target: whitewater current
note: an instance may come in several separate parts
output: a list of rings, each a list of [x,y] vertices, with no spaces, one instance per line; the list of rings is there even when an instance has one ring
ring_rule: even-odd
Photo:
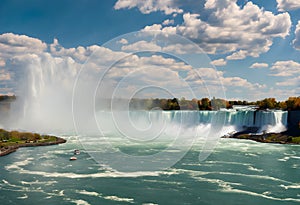
[[[291,145],[264,144],[245,140],[227,139],[221,139],[215,150],[205,161],[199,162],[197,144],[191,150],[173,166],[161,171],[143,172],[119,172],[106,165],[95,162],[83,148],[76,137],[70,137],[64,136],[69,142],[56,146],[28,148],[23,148],[12,154],[1,158],[0,163],[0,196],[1,204],[39,204],[43,203],[50,204],[120,204],[217,204],[221,203],[233,205],[244,204],[263,204],[267,205],[298,204],[300,200],[299,192],[300,188],[299,164],[300,156],[300,147]],[[69,161],[69,157],[72,156],[75,148],[80,149],[81,153],[76,161]],[[143,152],[161,148],[153,146],[154,147],[144,147]],[[136,154],[142,150],[132,147],[130,151]]]

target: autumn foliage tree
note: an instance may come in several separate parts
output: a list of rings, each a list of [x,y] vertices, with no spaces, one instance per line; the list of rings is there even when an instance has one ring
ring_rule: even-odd
[[[286,109],[289,110],[300,110],[300,97],[291,97],[285,102],[286,104]]]

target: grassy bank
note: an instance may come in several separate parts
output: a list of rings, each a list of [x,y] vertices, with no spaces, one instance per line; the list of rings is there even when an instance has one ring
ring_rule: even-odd
[[[6,155],[15,151],[20,147],[24,147],[43,146],[54,145],[64,143],[66,142],[66,140],[58,137],[47,135],[42,135],[35,133],[26,132],[12,131],[8,131],[1,129],[0,130],[0,156],[2,156]]]

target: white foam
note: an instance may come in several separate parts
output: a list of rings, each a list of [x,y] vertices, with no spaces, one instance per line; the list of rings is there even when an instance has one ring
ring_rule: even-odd
[[[5,187],[7,187],[16,188],[21,190],[25,189],[25,187],[13,184],[12,184],[9,182],[3,179],[2,182],[4,183]]]
[[[26,195],[25,193],[24,195],[20,197],[16,197],[19,199],[27,199],[28,197],[27,193]]]
[[[279,201],[287,201],[296,202],[300,202],[300,199],[292,198],[279,198],[270,196],[268,192],[266,192],[262,193],[262,194],[250,191],[241,190],[239,189],[228,188],[223,190],[222,191],[222,192],[231,193],[235,193],[244,194],[252,196],[260,197],[272,200]]]
[[[300,202],[300,199],[290,198],[278,198],[270,196],[268,196],[272,193],[267,191],[261,194],[259,193],[248,191],[234,188],[231,186],[242,186],[242,184],[238,183],[227,182],[222,180],[218,179],[205,178],[200,176],[193,176],[191,177],[197,180],[216,184],[221,188],[223,188],[219,191],[230,193],[234,193],[245,194],[253,196],[261,197],[273,200],[280,201],[287,201]],[[238,173],[215,172],[210,172],[213,173],[217,174],[234,175],[239,175],[249,177],[267,179],[277,181],[279,181],[292,184],[288,186],[282,185],[280,186],[286,189],[291,188],[296,189],[300,188],[300,185],[289,182],[283,180],[268,176],[251,175],[247,175]]]
[[[133,203],[134,201],[134,199],[130,198],[121,198],[117,196],[104,196],[106,197],[102,197],[105,199],[115,201],[124,202],[128,202]]]
[[[240,176],[248,178],[264,179],[267,180],[276,181],[289,184],[295,184],[292,182],[286,181],[281,179],[270,176],[264,175],[252,175],[240,173],[226,172],[215,172],[217,171],[211,172],[206,172],[193,170],[181,169],[172,169],[173,173],[187,173],[191,176],[194,177],[206,175],[210,174],[219,175],[227,175],[236,176]]]
[[[25,166],[31,163],[34,159],[35,158],[28,158],[26,159],[21,161],[15,162],[13,164],[5,166],[5,168],[6,170],[19,169],[19,167]]]
[[[61,190],[58,194],[58,196],[64,196],[64,190]]]
[[[141,205],[157,205],[159,204],[153,203],[149,202],[151,203],[144,203]]]
[[[192,177],[198,181],[204,182],[208,182],[211,183],[216,184],[220,187],[224,189],[227,188],[231,188],[232,185],[237,186],[242,186],[242,184],[238,183],[231,182],[227,182],[219,179],[216,179],[206,178],[198,176],[196,176]]]
[[[268,195],[273,194],[269,191],[266,191],[261,194],[265,195]]]
[[[97,197],[102,196],[102,195],[96,192],[92,192],[84,190],[77,190],[76,192],[80,194],[91,196],[93,196]]]
[[[2,182],[5,184],[9,184],[9,182],[3,179]]]
[[[291,158],[289,157],[283,157],[285,158],[278,159],[278,161],[282,161],[285,162],[289,160]]]
[[[124,198],[116,196],[104,196],[100,193],[84,190],[77,190],[76,193],[77,193],[89,196],[100,197],[107,200],[117,201],[122,202],[126,202],[133,203],[134,201],[134,199],[130,198]]]
[[[238,150],[241,152],[246,152],[247,154],[251,153],[255,153],[255,154],[259,152],[260,155],[264,153],[276,152],[277,151],[283,153],[285,150],[286,152],[286,147],[278,144],[264,143],[262,143],[250,140],[244,139],[223,138],[221,138],[221,139],[219,145],[217,150],[219,149],[223,151],[230,150],[230,151],[234,150]]]
[[[155,180],[148,180],[146,179],[142,181],[146,182],[157,183],[171,185],[181,185],[184,183],[173,181],[169,181]]]
[[[287,190],[288,189],[300,189],[300,184],[288,185],[287,186],[282,184],[279,186],[282,187]]]
[[[34,181],[30,181],[32,182],[25,181],[21,181],[21,184],[32,185],[37,184],[52,185],[57,183],[57,181],[41,181],[38,180]]]
[[[227,161],[207,161],[209,160],[205,161],[205,163],[216,164],[225,164],[238,165],[249,166],[252,164],[246,163],[235,162]]]
[[[71,179],[80,178],[105,178],[109,177],[116,178],[133,178],[147,176],[148,176],[171,175],[176,173],[168,171],[156,171],[152,172],[148,171],[128,172],[120,172],[113,170],[108,171],[104,172],[86,174],[82,174],[69,172],[47,172],[41,171],[27,170],[21,167],[22,166],[17,166],[14,162],[14,164],[7,167],[8,171],[13,171],[24,174],[37,175],[43,176],[44,177],[65,178],[73,178]]]
[[[177,169],[173,168],[175,169],[170,169],[171,173],[175,174],[179,174],[186,173],[192,176],[197,176],[206,175],[210,173],[211,172],[207,172],[196,170],[181,169]]]
[[[239,173],[222,172],[213,172],[216,174],[226,175],[241,176],[250,178],[263,179],[268,180],[281,182],[290,184],[294,184],[291,182],[287,181],[277,178],[271,176],[263,175],[251,175]]]
[[[291,156],[298,154],[294,151],[290,151],[293,153],[288,153],[284,152],[284,155]]]
[[[249,165],[248,170],[253,171],[260,172],[264,171],[262,169],[258,169],[254,167],[250,166]]]
[[[81,199],[79,200],[69,200],[72,202],[76,204],[77,205],[90,205],[88,202]]]
[[[63,196],[63,191],[53,190],[53,192],[46,192],[40,187],[36,188],[33,186],[23,186],[12,184],[5,180],[2,180],[4,184],[5,185],[1,187],[1,189],[6,190],[10,190],[16,192],[32,192],[43,193],[49,196],[46,196],[50,198],[52,197],[55,196]],[[23,183],[22,182],[20,183],[25,184],[28,182]],[[25,198],[25,196],[21,196],[23,197],[24,200]],[[59,193],[54,193],[57,192]],[[30,184],[29,182],[28,184]],[[21,197],[20,199],[22,199]]]
[[[244,155],[254,157],[258,157],[258,155],[253,153],[247,153]]]

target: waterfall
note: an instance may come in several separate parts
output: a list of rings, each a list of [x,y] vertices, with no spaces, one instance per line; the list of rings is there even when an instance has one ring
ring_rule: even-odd
[[[287,122],[288,112],[286,111],[262,111],[258,112],[257,122],[255,125],[260,128],[260,131],[273,132],[277,133],[280,132],[285,131],[287,126]]]
[[[17,61],[18,65],[22,66],[22,74],[19,79],[17,93],[17,101],[13,103],[9,119],[6,122],[8,129],[17,129],[26,130],[43,133],[58,133],[73,129],[72,114],[72,91],[76,75],[74,74],[74,70],[79,69],[66,60],[58,59],[52,57],[49,55],[45,54],[40,56],[32,55],[28,55],[32,58],[30,62],[25,62],[22,60]]]
[[[218,113],[225,117],[225,120],[220,118],[220,123],[224,123],[224,125],[229,125],[251,127],[262,127],[266,125],[276,126],[280,125],[287,126],[287,111],[233,111],[227,110],[229,111],[130,111],[130,116],[135,119],[148,119],[148,115],[153,116],[149,118],[156,118],[157,120],[164,119],[169,123],[178,123],[183,122],[187,126],[193,126],[201,124],[207,124],[211,122],[212,117]]]
[[[287,111],[238,111],[234,110],[210,111],[141,111],[132,110],[134,111],[120,111],[115,114],[114,119],[110,119],[110,112],[104,111],[100,111],[97,116],[102,128],[106,132],[114,131],[117,126],[118,131],[139,138],[143,136],[146,138],[159,133],[159,134],[163,133],[167,135],[171,135],[175,132],[180,132],[181,135],[187,135],[191,131],[196,132],[201,136],[206,136],[208,133],[210,128],[213,129],[216,127],[223,127],[222,136],[231,132],[238,132],[250,127],[256,127],[259,132],[281,132],[286,130],[287,122]]]

